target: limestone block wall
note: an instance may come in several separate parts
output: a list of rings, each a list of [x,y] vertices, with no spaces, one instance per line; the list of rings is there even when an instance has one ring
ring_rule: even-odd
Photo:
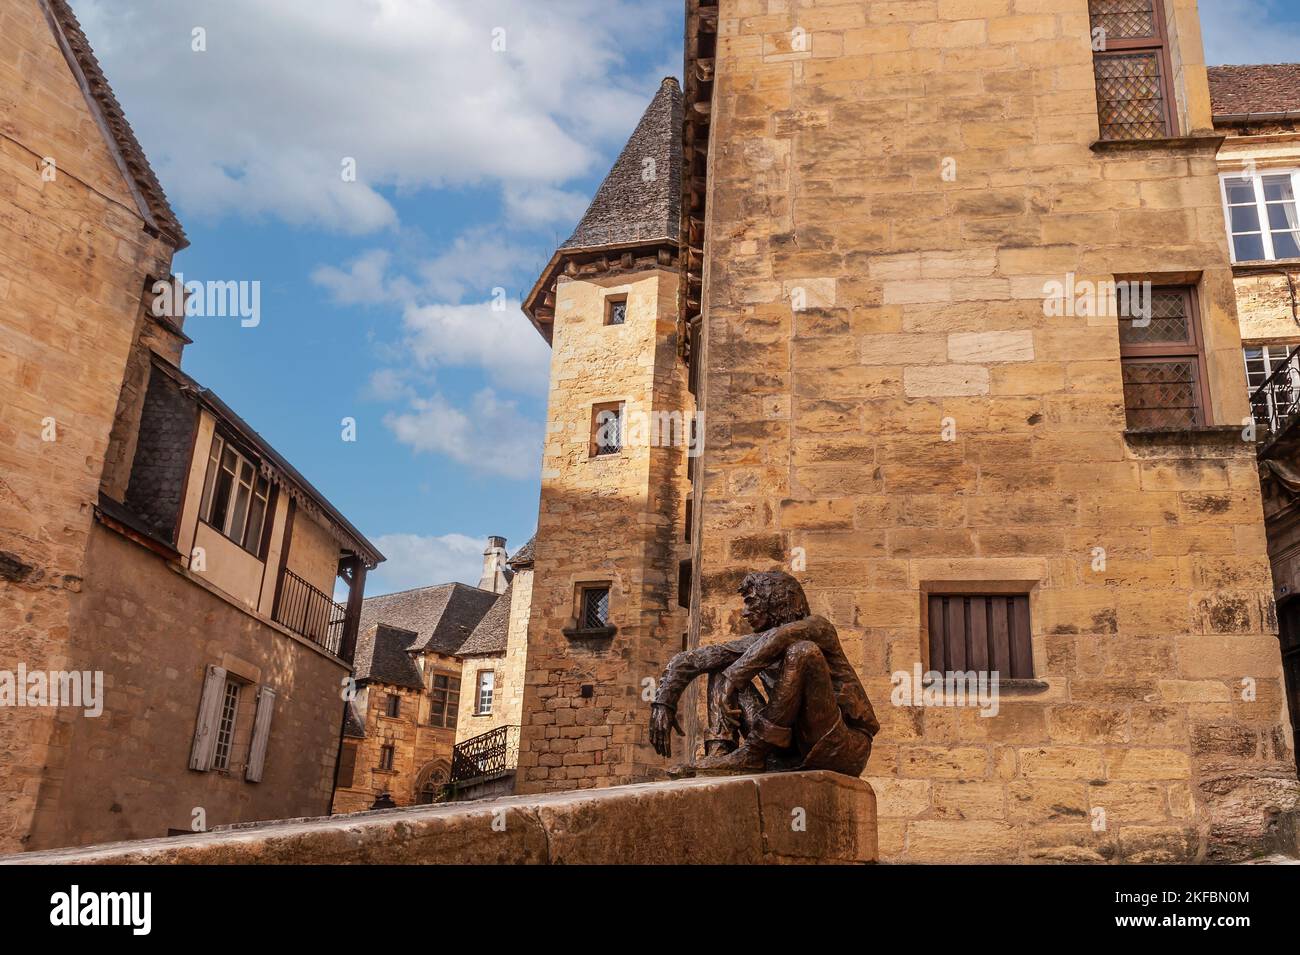
[[[644,779],[662,772],[645,739],[650,704],[642,699],[644,679],[655,679],[685,632],[685,612],[676,606],[676,564],[684,507],[686,448],[669,440],[656,445],[632,430],[659,412],[688,418],[682,366],[676,355],[677,274],[668,270],[561,280],[557,292],[547,431],[535,551],[517,791],[583,788]],[[575,623],[578,585],[604,581],[611,587],[610,616],[618,631],[610,638],[567,637],[562,631]],[[593,405],[625,401],[629,428],[622,451],[603,457],[589,456]],[[627,295],[627,322],[616,326],[604,325],[606,298],[611,295]]]
[[[52,738],[69,754],[66,765],[51,767],[40,791],[29,849],[166,835],[169,829],[191,830],[195,809],[202,809],[207,826],[328,812],[342,715],[341,682],[348,669],[312,645],[269,626],[177,572],[160,557],[98,524],[93,527],[86,566],[96,585],[80,594],[72,612],[71,656],[80,668],[104,673],[103,714],[92,717],[77,709],[59,708]],[[247,682],[237,716],[229,771],[195,772],[188,767],[205,670],[212,663]],[[271,687],[277,693],[262,781],[253,784],[244,780],[257,687]]]
[[[128,188],[35,0],[7,0],[0,8],[0,250],[0,544],[0,666],[45,669],[82,665],[71,656],[70,610],[84,575],[87,542],[127,359],[136,338],[145,276],[169,272],[171,249],[148,234]],[[45,771],[61,772],[68,740],[52,735],[49,711],[23,709],[9,711],[0,722],[0,852],[26,846]],[[48,418],[53,421],[55,440],[42,440]]]
[[[1258,849],[1276,813],[1293,810],[1296,794],[1253,449],[1238,435],[1248,407],[1213,139],[1135,148],[1092,148],[1099,131],[1085,0],[862,0],[774,5],[754,0],[721,0],[714,97],[705,277],[704,452],[698,510],[699,641],[725,641],[739,630],[738,578],[747,570],[783,566],[802,580],[815,610],[836,624],[883,722],[867,775],[879,794],[882,857],[909,861],[1164,860],[1229,857]],[[1045,287],[1133,275],[1196,284],[1206,345],[1212,430],[1154,438],[1127,434],[1115,317],[1047,315]],[[927,660],[926,591],[990,591],[1001,585],[1029,593],[1035,683],[1003,695],[998,716],[985,719],[969,708],[891,705],[892,675]],[[1177,50],[1185,133],[1210,129],[1192,0],[1167,0],[1183,41]]]

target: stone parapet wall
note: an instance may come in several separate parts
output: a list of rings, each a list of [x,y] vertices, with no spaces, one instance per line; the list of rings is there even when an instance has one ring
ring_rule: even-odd
[[[33,853],[2,860],[9,864],[677,864],[866,863],[876,861],[875,798],[871,787],[861,781],[823,772],[691,780],[509,798],[493,801],[381,811],[253,825],[184,837],[146,840],[73,850]]]

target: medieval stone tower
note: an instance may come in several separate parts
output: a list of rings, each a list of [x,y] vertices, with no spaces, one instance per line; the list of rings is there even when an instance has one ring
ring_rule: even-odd
[[[643,680],[656,678],[665,659],[681,647],[687,627],[677,583],[684,573],[688,453],[693,408],[681,357],[679,240],[682,94],[675,78],[665,80],[572,237],[558,249],[524,305],[525,312],[553,347],[547,432],[544,451],[517,787],[522,792],[616,784],[661,774],[662,764],[645,742]]]

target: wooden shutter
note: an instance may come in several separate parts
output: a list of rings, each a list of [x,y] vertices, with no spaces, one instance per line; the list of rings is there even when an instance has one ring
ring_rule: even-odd
[[[932,595],[929,599],[929,651],[930,669],[941,672],[989,671],[998,673],[1000,679],[1033,679],[1032,642],[1027,595]]]
[[[245,776],[248,782],[260,782],[262,778],[275,700],[275,691],[268,687],[261,687],[258,693],[250,750]]]
[[[216,747],[218,725],[226,681],[227,671],[222,667],[211,665],[206,670],[189,765],[191,769],[205,772],[211,769]]]
[[[337,788],[350,788],[354,785],[355,769],[357,757],[357,745],[345,742],[342,748],[338,773]]]

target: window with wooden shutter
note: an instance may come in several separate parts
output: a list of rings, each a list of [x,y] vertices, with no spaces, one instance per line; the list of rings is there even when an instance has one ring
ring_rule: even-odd
[[[1179,286],[1152,289],[1149,316],[1120,316],[1119,321],[1120,352],[1127,423],[1130,429],[1183,429],[1206,424],[1209,401],[1204,353],[1196,294],[1193,288]]]
[[[275,701],[275,691],[267,687],[262,687],[258,692],[249,757],[245,775],[246,780],[250,782],[260,782],[263,774]]]
[[[1001,680],[1034,678],[1028,596],[1021,594],[981,595],[930,595],[928,608],[929,652],[929,669],[941,672],[995,672]]]
[[[1094,56],[1094,67],[1101,139],[1106,141],[1162,139],[1177,136],[1176,112],[1171,82],[1172,74],[1168,52],[1166,27],[1162,0],[1089,0]]]
[[[190,769],[205,772],[211,769],[216,751],[218,732],[227,681],[227,671],[222,667],[211,665],[206,670],[200,701],[190,761]]]

